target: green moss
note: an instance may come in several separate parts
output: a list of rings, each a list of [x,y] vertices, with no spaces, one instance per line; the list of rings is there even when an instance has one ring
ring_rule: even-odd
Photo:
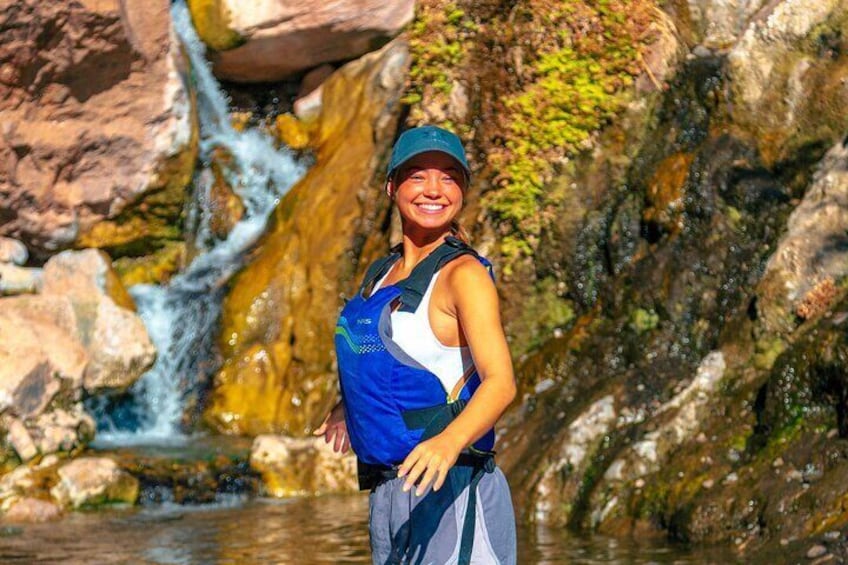
[[[641,71],[641,52],[649,40],[650,11],[648,3],[638,0],[601,0],[590,3],[528,5],[525,13],[516,16],[542,21],[551,32],[525,52],[526,79],[521,88],[504,99],[503,149],[493,154],[489,163],[499,172],[498,189],[488,195],[487,204],[498,222],[507,227],[501,251],[508,259],[527,254],[535,248],[537,237],[551,219],[544,212],[553,202],[546,188],[565,160],[591,146],[592,138],[622,110],[628,100],[634,79]]]
[[[786,343],[779,337],[762,338],[756,342],[755,349],[755,353],[753,359],[755,368],[762,370],[769,370],[773,366],[776,359],[786,348]]]
[[[629,325],[634,331],[640,334],[654,329],[658,326],[659,320],[658,314],[652,309],[649,310],[638,308],[631,312],[630,316]]]
[[[443,5],[439,2],[419,4],[415,19],[410,28],[409,43],[412,60],[409,75],[409,86],[403,100],[405,104],[413,105],[422,101],[425,97],[444,96],[446,100],[452,89],[452,85],[462,61],[466,58],[470,50],[470,39],[477,30],[477,26],[466,12],[453,3]]]
[[[516,355],[520,355],[539,346],[550,338],[552,333],[559,329],[564,329],[571,325],[575,318],[573,303],[560,295],[566,289],[558,287],[562,284],[553,278],[546,278],[539,281],[522,306],[521,315],[511,323],[511,333],[514,337],[511,342],[511,349]]]

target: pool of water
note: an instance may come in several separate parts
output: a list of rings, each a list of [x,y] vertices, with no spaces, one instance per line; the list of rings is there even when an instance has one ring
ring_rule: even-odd
[[[367,529],[367,495],[329,496],[280,500],[227,497],[213,505],[185,506],[171,504],[71,514],[54,523],[6,527],[0,531],[0,563],[125,564],[325,564],[370,564]],[[637,564],[732,563],[734,558],[728,553],[709,553],[668,545],[647,545],[600,537],[575,537],[560,530],[531,530],[524,528],[519,532],[519,564],[585,564],[608,563]]]

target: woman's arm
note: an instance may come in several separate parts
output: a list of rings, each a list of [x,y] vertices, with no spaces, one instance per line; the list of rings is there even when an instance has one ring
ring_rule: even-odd
[[[497,292],[487,270],[474,258],[462,258],[446,273],[449,293],[455,308],[455,313],[473,357],[481,382],[466,407],[442,433],[416,446],[399,468],[398,475],[408,477],[403,489],[408,491],[421,478],[416,493],[422,495],[432,481],[434,490],[441,488],[449,470],[455,463],[461,451],[471,445],[491,429],[515,397],[516,391],[510,354],[500,319]]]

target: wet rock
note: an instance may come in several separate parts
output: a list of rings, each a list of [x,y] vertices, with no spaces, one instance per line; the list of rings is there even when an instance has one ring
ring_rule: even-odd
[[[40,499],[28,497],[24,497],[16,500],[3,516],[3,521],[7,523],[39,523],[58,520],[61,517],[62,511],[60,507],[52,502]]]
[[[555,459],[550,465],[543,469],[534,494],[534,519],[542,523],[561,523],[568,515],[570,506],[573,502],[582,483],[584,476],[592,462],[592,458],[599,448],[605,435],[615,426],[617,416],[614,396],[607,395],[594,402],[571,422],[556,454],[551,454]]]
[[[726,368],[723,352],[717,351],[707,355],[699,366],[695,377],[687,387],[658,409],[653,416],[653,420],[656,424],[656,429],[645,434],[643,438],[625,450],[608,468],[605,475],[606,480],[621,481],[631,480],[657,471],[678,445],[693,440],[700,429],[700,425],[704,410],[708,409],[710,401],[717,390]]]
[[[38,257],[68,246],[117,245],[116,235],[107,236],[104,225],[96,235],[92,230],[101,220],[114,218],[129,207],[139,206],[149,192],[163,193],[172,183],[181,189],[188,183],[195,158],[184,158],[196,149],[196,138],[192,138],[192,112],[181,69],[185,69],[178,43],[172,35],[168,0],[155,0],[142,5],[124,0],[78,3],[48,3],[26,0],[1,11],[0,28],[5,29],[0,58],[3,79],[0,88],[0,108],[5,118],[0,144],[0,235],[11,236],[25,243]],[[122,244],[145,237],[146,221],[123,222]],[[183,196],[179,193],[173,219],[179,215]]]
[[[66,251],[54,256],[44,266],[43,296],[62,296],[70,301],[76,316],[76,325],[74,335],[87,350],[89,359],[84,378],[84,385],[88,392],[104,388],[125,388],[134,382],[155,360],[155,349],[142,322],[134,312],[134,303],[112,269],[108,256],[96,250],[86,250],[77,252]]]
[[[223,305],[220,345],[225,363],[215,379],[204,418],[212,427],[223,432],[252,435],[271,432],[302,434],[322,419],[333,402],[337,376],[330,360],[340,294],[354,292],[356,280],[367,263],[388,247],[383,235],[374,228],[384,222],[389,201],[381,198],[382,170],[374,156],[384,154],[394,135],[409,54],[404,43],[392,43],[381,50],[338,69],[323,86],[323,108],[313,136],[316,163],[282,200],[275,213],[270,230],[260,243],[253,260],[234,280]]]
[[[217,77],[240,82],[271,82],[281,80],[325,63],[350,60],[375,50],[396,35],[413,17],[414,2],[407,0],[396,2],[377,2],[370,0],[317,4],[313,2],[300,2],[247,4],[228,0],[218,0],[203,2],[192,0],[189,4],[196,27],[201,38],[216,51],[210,54]]]
[[[251,450],[250,463],[252,468],[261,473],[266,490],[271,496],[282,497],[306,494],[347,493],[358,491],[356,459],[352,452],[342,455],[334,452],[331,445],[318,438],[294,438],[270,435],[261,435],[256,438]]]
[[[28,258],[28,252],[25,245],[16,239],[5,237],[0,237],[0,263],[8,263],[20,266],[25,264]]]
[[[51,489],[51,494],[60,504],[74,508],[98,506],[105,504],[118,503],[134,504],[138,495],[138,480],[120,469],[112,459],[96,457],[82,457],[60,467],[58,471],[59,482]]]

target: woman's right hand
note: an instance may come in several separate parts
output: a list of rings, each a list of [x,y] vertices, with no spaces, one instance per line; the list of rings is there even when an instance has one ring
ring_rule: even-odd
[[[334,452],[346,453],[350,449],[350,444],[345,419],[345,410],[343,402],[341,400],[328,414],[321,425],[313,433],[314,437],[323,435],[326,443],[333,442],[333,448]]]

